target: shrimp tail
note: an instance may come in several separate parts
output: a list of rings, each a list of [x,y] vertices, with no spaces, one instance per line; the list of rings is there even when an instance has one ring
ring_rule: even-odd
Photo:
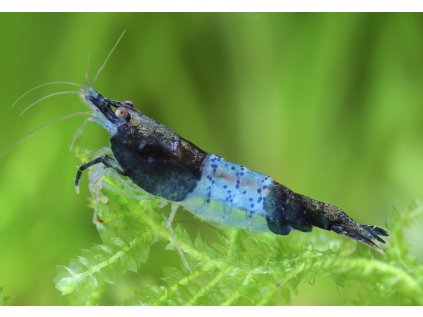
[[[337,207],[308,197],[294,192],[288,188],[278,183],[274,182],[270,190],[270,195],[265,201],[266,218],[268,227],[271,232],[281,235],[287,235],[293,229],[305,232],[311,231],[313,227],[317,227],[344,235],[366,244],[382,252],[379,243],[384,244],[386,243],[382,237],[386,237],[390,234],[385,230],[376,226],[362,225],[356,222],[341,209]]]
[[[386,237],[390,234],[385,230],[379,227],[368,225],[362,225],[357,223],[342,210],[335,206],[321,202],[299,194],[295,194],[297,202],[305,208],[305,217],[308,223],[314,226],[327,230],[331,230],[339,234],[341,234],[366,244],[380,251],[381,251],[379,243],[385,244],[387,242],[381,237]]]

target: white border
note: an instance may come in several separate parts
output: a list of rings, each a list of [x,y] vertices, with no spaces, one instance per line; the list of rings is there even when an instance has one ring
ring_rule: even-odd
[[[0,307],[0,315],[10,317],[34,316],[53,317],[97,316],[106,317],[116,316],[135,317],[145,316],[152,317],[217,317],[233,317],[237,316],[250,317],[264,316],[269,317],[275,316],[280,317],[340,317],[375,316],[392,317],[405,316],[409,317],[418,316],[422,316],[423,311],[423,307],[403,307],[399,306],[395,307],[380,306],[336,307],[313,306],[285,307],[269,306],[261,307],[215,307],[211,306],[183,307],[82,307],[28,307]]]
[[[267,12],[271,11],[298,12],[397,12],[417,12],[423,10],[423,1],[419,0],[297,0],[290,1],[274,0],[262,0],[258,1],[244,0],[123,0],[116,1],[106,0],[78,0],[68,1],[46,0],[13,0],[0,3],[0,10],[8,12],[130,12],[138,11],[145,12],[200,12],[204,11],[221,12]],[[235,316],[256,317],[261,313],[267,317],[275,316],[304,317],[332,317],[382,316],[386,317],[409,316],[423,316],[423,307],[326,307],[320,306],[292,307],[154,307],[26,307],[0,307],[0,315],[9,317],[20,316],[51,316],[69,317],[93,315],[104,317],[115,316],[138,317],[142,314],[151,317],[159,316],[178,317]]]
[[[197,12],[201,11],[216,12],[266,12],[270,11],[297,12],[398,12],[417,12],[423,10],[423,1],[419,0],[290,0],[179,0],[75,0],[69,1],[47,0],[14,0],[12,1],[1,1],[0,6],[0,11],[15,12],[64,12],[68,11],[75,12],[131,12],[135,11],[146,12]]]

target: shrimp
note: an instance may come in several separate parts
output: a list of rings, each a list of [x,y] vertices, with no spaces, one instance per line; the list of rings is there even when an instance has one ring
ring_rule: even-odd
[[[111,149],[114,157],[103,155],[83,165],[78,170],[75,183],[77,189],[83,171],[92,165],[101,163],[115,170],[122,175],[130,178],[134,183],[147,192],[184,208],[190,212],[205,220],[254,231],[268,231],[280,235],[287,235],[293,229],[308,233],[315,227],[336,232],[364,243],[380,251],[379,243],[386,243],[381,237],[388,236],[388,232],[380,227],[358,224],[340,208],[296,193],[268,176],[249,169],[245,166],[230,162],[219,156],[208,153],[182,137],[164,125],[152,119],[134,108],[133,102],[120,102],[106,98],[91,87],[84,92],[83,97],[93,111],[94,120],[109,132]],[[168,226],[177,210],[173,208]]]
[[[123,35],[123,33],[95,75],[90,87],[81,88],[80,95],[93,114],[89,119],[106,129],[110,136],[110,145],[113,156],[104,154],[79,167],[75,179],[75,186],[78,193],[81,176],[86,169],[96,164],[103,164],[129,179],[143,190],[172,204],[172,210],[166,224],[170,231],[172,239],[185,265],[189,269],[171,226],[176,210],[180,206],[204,220],[253,231],[269,231],[278,235],[287,235],[293,230],[309,232],[315,227],[336,232],[361,242],[381,251],[379,243],[385,244],[383,237],[389,236],[387,231],[379,227],[359,224],[338,207],[316,200],[295,192],[266,175],[249,169],[242,165],[228,161],[217,155],[208,153],[162,124],[149,117],[136,109],[131,101],[118,101],[106,98],[93,88],[96,79]]]

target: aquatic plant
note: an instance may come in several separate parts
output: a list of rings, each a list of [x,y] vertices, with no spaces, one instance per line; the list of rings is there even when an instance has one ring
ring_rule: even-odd
[[[389,244],[384,250],[384,255],[354,241],[323,231],[311,234],[294,234],[284,237],[268,233],[253,233],[242,230],[218,228],[212,242],[198,234],[194,237],[186,231],[183,224],[175,224],[175,230],[179,243],[191,266],[192,272],[186,271],[182,264],[170,266],[163,260],[163,279],[157,283],[139,286],[122,304],[145,305],[275,305],[288,304],[302,282],[317,283],[320,277],[329,277],[346,296],[341,297],[343,303],[366,305],[378,304],[395,305],[423,305],[423,266],[410,254],[404,231],[412,222],[423,214],[423,204],[418,202],[407,211],[394,211],[386,227],[391,235]],[[81,255],[74,259],[66,266],[59,267],[59,273],[55,281],[57,289],[64,295],[68,295],[71,303],[80,304],[100,304],[105,292],[130,271],[142,273],[140,266],[149,260],[150,249],[156,242],[163,241],[169,243],[168,248],[173,247],[169,233],[165,225],[167,209],[163,208],[163,201],[144,192],[129,180],[122,177],[112,170],[96,165],[89,173],[89,184],[92,195],[91,205],[94,210],[94,220],[103,243],[82,251]]]

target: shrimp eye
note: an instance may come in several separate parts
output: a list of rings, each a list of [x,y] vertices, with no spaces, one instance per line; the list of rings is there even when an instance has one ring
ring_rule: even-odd
[[[135,107],[133,102],[129,100],[125,100],[124,102],[123,100],[123,104],[129,107],[134,108],[135,108]]]
[[[129,118],[129,114],[128,110],[124,107],[118,107],[115,112],[115,115],[119,118],[123,119],[127,119]]]

